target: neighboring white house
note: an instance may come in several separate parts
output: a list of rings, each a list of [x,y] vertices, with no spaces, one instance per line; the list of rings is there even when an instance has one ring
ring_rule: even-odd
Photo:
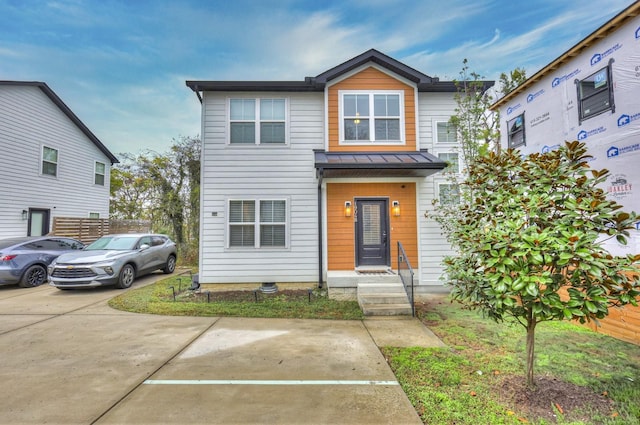
[[[109,218],[110,166],[119,161],[44,82],[0,81],[0,180],[2,184],[0,191],[0,238],[20,236],[34,236],[46,234],[50,231],[53,217],[59,216],[66,217]]]
[[[200,281],[204,283],[269,282],[327,282],[331,289],[332,276],[344,276],[367,269],[398,270],[398,242],[402,243],[413,268],[419,292],[441,290],[442,258],[450,249],[435,222],[424,217],[434,198],[446,193],[450,187],[439,171],[446,167],[445,161],[457,161],[457,142],[448,122],[456,107],[454,96],[456,85],[449,81],[439,81],[373,49],[315,76],[301,81],[186,81],[202,103],[202,177],[201,186]]]
[[[634,3],[535,74],[515,90],[495,103],[491,108],[500,111],[502,145],[519,149],[524,154],[556,149],[564,141],[580,140],[586,143],[589,152],[593,157],[590,165],[595,169],[608,169],[611,173],[604,189],[628,211],[640,211],[640,1]],[[631,242],[625,246],[613,240],[607,242],[607,248],[614,254],[640,253],[640,233],[637,228],[631,235]]]

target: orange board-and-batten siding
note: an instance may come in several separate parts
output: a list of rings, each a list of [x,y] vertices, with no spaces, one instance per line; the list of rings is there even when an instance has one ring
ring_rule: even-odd
[[[332,271],[341,270],[353,270],[355,266],[355,211],[352,211],[351,217],[345,217],[344,210],[344,201],[350,201],[355,207],[355,198],[389,198],[389,210],[393,201],[400,201],[400,216],[395,216],[390,212],[389,221],[391,249],[391,268],[397,271],[397,242],[401,241],[414,270],[418,267],[417,226],[416,195],[416,183],[327,183],[326,189],[327,197],[327,224],[328,270]]]
[[[369,67],[354,75],[331,86],[328,90],[328,127],[329,151],[406,151],[416,151],[416,125],[415,88],[408,85],[372,67]],[[339,126],[339,90],[361,90],[365,91],[384,90],[402,90],[404,94],[404,127],[406,143],[402,145],[340,145]]]

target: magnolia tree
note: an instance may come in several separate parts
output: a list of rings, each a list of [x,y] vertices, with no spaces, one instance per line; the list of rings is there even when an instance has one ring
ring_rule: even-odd
[[[536,326],[541,322],[553,320],[578,320],[582,322],[604,318],[611,307],[627,304],[636,305],[640,290],[637,274],[633,277],[634,263],[640,260],[640,256],[612,257],[602,245],[607,238],[615,238],[624,244],[637,218],[635,213],[622,212],[619,204],[607,198],[601,187],[609,172],[590,169],[584,143],[568,142],[553,152],[523,156],[517,151],[492,152],[476,158],[460,190],[469,194],[468,202],[460,204],[455,220],[450,227],[448,237],[458,254],[445,259],[446,274],[452,287],[451,298],[473,308],[478,308],[498,322],[510,317],[526,329],[526,377],[528,386],[533,386],[534,346]]]

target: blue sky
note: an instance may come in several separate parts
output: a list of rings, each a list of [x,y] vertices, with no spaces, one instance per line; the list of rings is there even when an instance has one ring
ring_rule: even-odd
[[[448,80],[458,77],[465,57],[472,70],[491,80],[516,67],[524,67],[530,76],[633,2],[629,0],[531,0],[527,1],[467,0],[357,0],[353,1],[291,0],[223,0],[121,0],[0,0],[0,80],[45,81],[113,153],[138,153],[146,149],[166,152],[174,138],[199,135],[200,131],[200,105],[195,95],[185,85],[185,80],[303,80],[305,76],[314,76],[369,49],[374,48],[426,74]]]

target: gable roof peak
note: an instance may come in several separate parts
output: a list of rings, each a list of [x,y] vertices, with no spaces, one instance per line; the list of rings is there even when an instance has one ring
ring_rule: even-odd
[[[416,70],[397,60],[373,48],[372,48],[357,56],[342,63],[320,74],[312,79],[318,84],[325,84],[369,62],[372,62],[397,74],[417,84],[428,84],[438,82],[438,78],[433,78]]]

